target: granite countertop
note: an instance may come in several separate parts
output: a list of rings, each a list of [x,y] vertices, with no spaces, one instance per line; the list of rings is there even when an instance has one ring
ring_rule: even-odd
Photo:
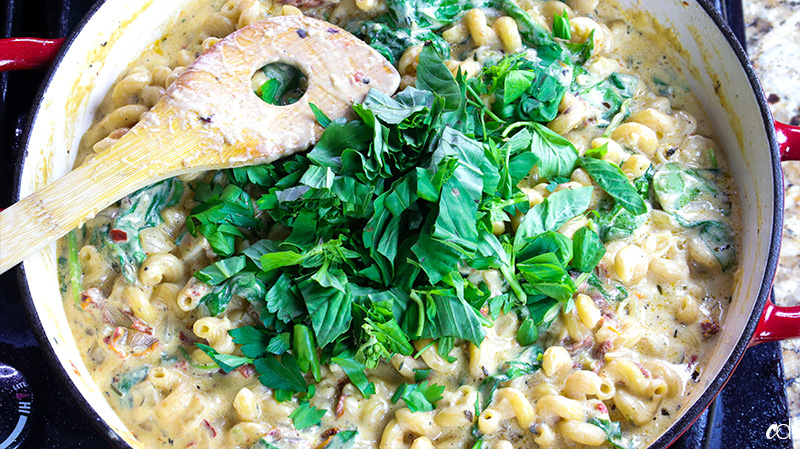
[[[759,76],[775,119],[793,125],[800,125],[800,0],[743,0],[748,50],[754,66]],[[779,266],[775,280],[774,291],[777,305],[800,305],[800,162],[784,162],[783,166],[785,179],[785,217]],[[785,379],[794,447],[800,449],[800,339],[782,342]]]

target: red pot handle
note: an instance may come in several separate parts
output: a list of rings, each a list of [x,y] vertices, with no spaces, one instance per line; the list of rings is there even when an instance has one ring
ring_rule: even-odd
[[[749,344],[750,347],[764,342],[777,341],[800,337],[800,306],[784,307],[776,306],[769,298],[763,310],[761,317]]]
[[[50,64],[57,54],[63,43],[64,39],[12,38],[0,39],[0,71],[19,70],[33,69],[46,66]]]
[[[785,124],[775,121],[775,127],[782,161],[796,161],[800,160],[800,127]]]
[[[760,343],[800,337],[800,306],[786,307],[776,306],[769,298],[763,310],[758,324],[749,345],[753,346]],[[800,128],[775,121],[775,127],[782,161],[795,161],[800,160]]]

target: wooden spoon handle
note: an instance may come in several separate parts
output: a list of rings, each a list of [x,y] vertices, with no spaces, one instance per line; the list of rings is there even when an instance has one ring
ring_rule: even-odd
[[[328,23],[302,16],[280,16],[244,28],[222,40],[195,61],[142,120],[109,149],[52,184],[22,200],[0,213],[0,273],[4,272],[29,255],[61,237],[116,201],[144,186],[169,177],[192,172],[270,162],[309,147],[317,140],[322,132],[310,108],[311,102],[331,118],[346,116],[353,102],[362,101],[371,87],[391,95],[399,84],[399,76],[394,68],[374,50],[350,34]],[[261,67],[274,62],[296,65],[308,78],[308,91],[295,103],[286,107],[266,104],[252,92],[251,75]]]
[[[5,272],[29,255],[43,248],[83,223],[119,199],[141,188],[159,180],[169,177],[166,170],[180,164],[181,153],[165,154],[156,159],[149,157],[148,152],[156,150],[162,145],[171,146],[198,145],[202,143],[195,132],[184,130],[158,139],[145,140],[129,138],[119,142],[110,149],[72,171],[53,183],[37,191],[0,213],[0,273]]]

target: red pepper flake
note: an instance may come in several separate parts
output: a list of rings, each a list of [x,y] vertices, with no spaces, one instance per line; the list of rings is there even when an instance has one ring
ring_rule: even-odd
[[[340,395],[336,406],[335,413],[337,417],[342,417],[344,413],[345,399],[346,401],[347,395],[343,393]]]
[[[582,341],[575,342],[570,339],[571,343],[563,345],[564,347],[571,355],[575,355],[577,353],[581,351],[593,347],[593,340],[591,336],[588,335],[581,340]]]
[[[70,361],[70,365],[72,366],[73,372],[76,376],[80,376],[80,373],[78,369],[72,361]]]
[[[364,73],[360,71],[356,71],[354,74],[354,80],[359,83],[368,84],[371,82],[371,79],[364,74]]]
[[[248,378],[252,377],[255,372],[255,368],[253,364],[244,364],[237,368],[236,371],[238,371],[244,378]]]
[[[115,242],[120,242],[127,241],[128,237],[126,232],[118,229],[113,229],[109,232],[111,239]]]
[[[194,344],[195,341],[185,334],[183,333],[185,332],[181,331],[179,333],[179,338],[181,342],[189,344]]]
[[[710,319],[702,321],[700,324],[701,329],[703,330],[703,337],[708,338],[713,335],[719,332],[720,328],[719,324],[715,318],[711,317]]]
[[[148,326],[145,322],[139,319],[135,319],[131,325],[132,328],[143,333],[150,335],[152,335],[152,328]]]
[[[205,426],[210,432],[212,436],[212,438],[216,437],[218,434],[215,428],[205,419],[204,418],[203,423]]]
[[[112,351],[113,351],[121,358],[127,358],[128,354],[118,349],[117,345],[119,341],[125,334],[125,329],[121,327],[116,327],[113,333],[110,337],[105,337],[104,341]]]
[[[89,303],[93,302],[93,301],[92,297],[88,294],[87,295],[87,291],[83,291],[80,295],[80,298],[82,302],[89,302]]]
[[[606,353],[610,351],[613,347],[613,340],[607,340],[603,342],[596,345],[595,346],[592,351],[592,356],[597,359],[603,359]]]
[[[602,403],[598,403],[595,407],[595,409],[604,414],[608,414],[608,410],[606,406],[601,402]]]
[[[88,310],[90,306],[94,305],[98,307],[100,302],[105,299],[101,291],[97,287],[93,287],[81,292],[80,298],[81,296],[81,306],[84,310]],[[104,309],[100,309],[104,312],[108,312]],[[108,320],[109,322],[112,320]]]
[[[323,442],[316,447],[316,449],[323,449],[327,447],[331,440],[333,436],[334,436],[340,431],[336,428],[332,428],[327,430],[322,434]]]

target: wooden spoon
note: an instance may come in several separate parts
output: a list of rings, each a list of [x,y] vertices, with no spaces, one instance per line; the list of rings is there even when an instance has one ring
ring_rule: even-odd
[[[111,147],[57,181],[27,197],[0,213],[0,273],[5,272],[29,255],[41,249],[130,193],[165,178],[193,172],[264,163],[307,149],[316,142],[323,130],[317,123],[308,103],[313,103],[331,118],[344,117],[354,102],[361,101],[372,87],[391,95],[399,85],[399,76],[393,66],[369,46],[343,30],[328,23],[303,16],[281,16],[251,25],[228,36],[201,56],[173,83],[164,96],[140,122]],[[258,98],[251,89],[251,76],[262,66],[277,62],[296,65],[308,78],[308,90],[296,103],[286,106],[270,105]]]

